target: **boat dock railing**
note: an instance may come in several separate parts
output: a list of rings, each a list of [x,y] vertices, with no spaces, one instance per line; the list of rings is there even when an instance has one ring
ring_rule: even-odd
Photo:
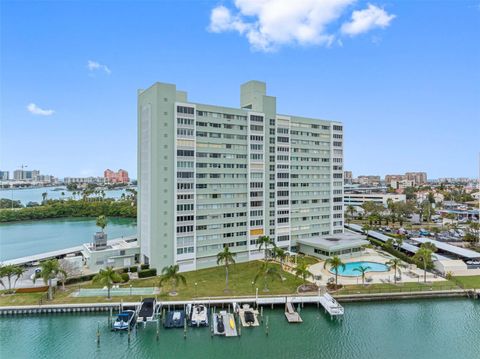
[[[326,293],[319,297],[320,304],[324,307],[325,311],[329,313],[331,317],[343,316],[344,314],[344,309],[330,294]]]

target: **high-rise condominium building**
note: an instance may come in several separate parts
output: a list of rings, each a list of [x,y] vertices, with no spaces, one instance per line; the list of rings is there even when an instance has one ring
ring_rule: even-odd
[[[160,269],[167,265],[179,264],[182,271],[215,266],[217,254],[227,245],[236,255],[236,262],[263,258],[263,251],[259,251],[256,241],[262,235],[270,236],[278,246],[293,251],[297,250],[297,240],[318,240],[322,237],[343,232],[343,129],[341,123],[276,113],[276,97],[266,96],[266,83],[251,80],[241,86],[240,109],[201,104],[188,101],[186,92],[177,91],[175,84],[158,83],[138,93],[138,232],[141,249],[142,261]]]

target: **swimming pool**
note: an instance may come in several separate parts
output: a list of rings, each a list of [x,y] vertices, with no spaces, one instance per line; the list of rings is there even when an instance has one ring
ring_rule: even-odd
[[[370,268],[365,272],[385,272],[389,271],[389,267],[382,263],[363,261],[358,262],[353,262],[345,263],[345,268],[341,267],[338,268],[338,274],[344,276],[355,276],[353,277],[361,276],[361,272],[354,270],[361,266]],[[335,275],[335,271],[331,268],[328,271]]]

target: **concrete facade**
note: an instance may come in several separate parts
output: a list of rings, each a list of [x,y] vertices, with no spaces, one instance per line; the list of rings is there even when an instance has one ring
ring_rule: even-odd
[[[251,81],[241,85],[241,105],[239,109],[188,102],[186,93],[178,91],[175,85],[159,83],[138,92],[138,233],[143,261],[160,270],[166,265],[179,264],[182,271],[215,266],[217,253],[229,246],[239,262],[262,258],[264,251],[259,251],[256,242],[259,236],[266,235],[275,240],[277,246],[293,251],[297,250],[297,240],[321,237],[343,232],[343,127],[341,123],[303,117],[277,114],[275,97],[266,95],[266,83]]]

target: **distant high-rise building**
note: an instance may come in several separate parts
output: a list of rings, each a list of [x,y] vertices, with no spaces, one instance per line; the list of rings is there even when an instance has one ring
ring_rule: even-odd
[[[104,170],[104,176],[106,184],[107,183],[129,183],[129,178],[127,170],[119,169],[117,173],[109,169]]]
[[[4,181],[9,180],[9,171],[0,171],[0,180]]]
[[[34,170],[30,171],[22,170],[18,169],[20,170],[15,170],[13,173],[14,180],[21,180],[32,181],[34,180],[36,176],[40,175],[40,171],[38,170]]]
[[[419,185],[426,184],[427,182],[427,176],[426,172],[408,172],[404,175],[406,179],[414,182],[416,184],[414,185]]]
[[[388,187],[390,185],[392,181],[402,181],[406,178],[405,177],[404,175],[398,175],[394,174],[396,175],[385,175],[385,183]]]

